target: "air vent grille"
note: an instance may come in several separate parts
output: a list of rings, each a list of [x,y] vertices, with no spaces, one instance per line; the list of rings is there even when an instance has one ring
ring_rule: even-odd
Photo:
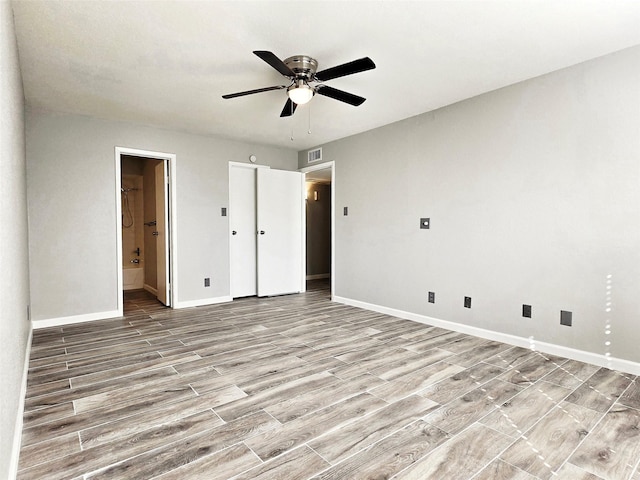
[[[322,149],[321,147],[316,149],[308,151],[308,163],[313,163],[322,160]]]

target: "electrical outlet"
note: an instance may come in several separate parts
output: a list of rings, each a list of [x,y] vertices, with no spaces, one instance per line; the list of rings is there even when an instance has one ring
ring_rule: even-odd
[[[522,316],[526,318],[531,318],[532,316],[532,309],[531,305],[527,305],[523,304],[522,307]]]
[[[226,207],[222,207],[221,210],[221,216],[226,217],[227,215],[227,209]]]
[[[471,297],[464,297],[464,307],[467,308],[471,308]]]
[[[561,324],[562,325],[571,327],[572,325],[572,312],[568,311],[561,311],[560,325]]]
[[[204,278],[204,287],[210,287],[210,278]]]
[[[344,207],[343,210],[343,214],[344,216],[348,216],[348,207]]]
[[[421,218],[420,221],[420,229],[429,229],[430,227],[430,218]]]
[[[435,292],[428,292],[428,302],[431,303],[435,303]]]

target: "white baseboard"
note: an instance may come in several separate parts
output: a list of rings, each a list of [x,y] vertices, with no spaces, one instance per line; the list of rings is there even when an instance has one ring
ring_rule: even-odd
[[[29,364],[33,335],[33,325],[31,325],[25,353],[23,373],[18,408],[14,430],[14,436],[13,440],[12,451],[9,468],[9,479],[16,479],[19,465],[19,459],[22,435],[24,409],[26,397]]]
[[[33,329],[39,329],[66,325],[120,317],[123,315],[116,310],[113,311],[101,312],[89,314],[85,314],[73,316],[63,317],[32,321]],[[177,309],[231,302],[233,300],[231,296],[225,296],[223,297],[215,297],[196,300],[191,301],[177,302],[171,307]]]
[[[177,309],[210,305],[214,304],[231,302],[234,299],[230,296],[224,296],[222,297],[215,297],[196,300],[189,301],[177,302],[173,305],[173,308]]]
[[[382,306],[342,297],[334,296],[333,301],[340,303],[421,323],[504,343],[526,348],[591,364],[640,376],[640,363],[618,358],[608,357],[604,355],[531,339],[466,325]]]
[[[144,283],[143,288],[144,290],[156,296],[158,292],[156,288],[149,286],[151,285],[145,284]]]
[[[37,329],[60,326],[91,321],[108,319],[122,316],[118,310],[102,312],[63,317],[40,320],[32,320],[33,329]]]
[[[318,274],[308,275],[306,276],[306,280],[313,280],[326,279],[330,278],[331,274],[329,273],[326,273],[322,274]]]

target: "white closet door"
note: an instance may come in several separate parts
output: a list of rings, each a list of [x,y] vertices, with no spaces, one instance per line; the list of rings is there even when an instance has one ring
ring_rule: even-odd
[[[230,257],[231,279],[231,295],[233,298],[257,295],[256,239],[256,169],[232,166],[230,172],[229,218],[230,224]]]
[[[258,169],[257,174],[257,244],[257,276],[258,296],[268,296],[298,292],[302,291],[302,244],[303,240],[302,231],[303,175],[299,172],[265,169]]]

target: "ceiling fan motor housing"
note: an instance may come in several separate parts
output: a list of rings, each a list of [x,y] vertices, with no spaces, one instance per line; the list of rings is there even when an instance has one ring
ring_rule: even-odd
[[[314,76],[318,67],[318,62],[314,58],[304,55],[298,55],[287,58],[282,62],[296,74],[296,78],[303,78],[309,82]]]

